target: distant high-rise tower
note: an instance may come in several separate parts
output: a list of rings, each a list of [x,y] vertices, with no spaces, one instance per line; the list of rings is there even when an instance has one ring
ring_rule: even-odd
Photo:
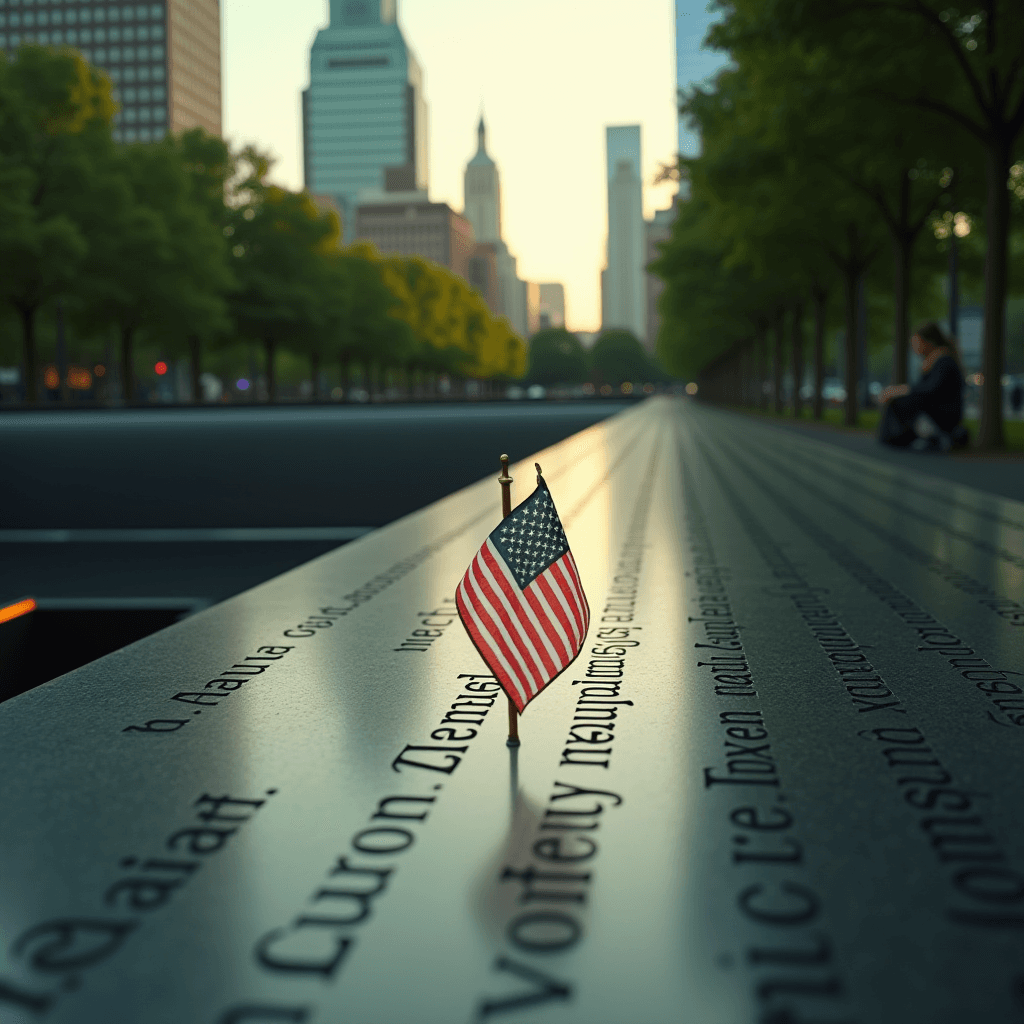
[[[465,215],[472,225],[477,242],[494,242],[501,239],[501,206],[499,174],[496,164],[486,151],[486,127],[482,115],[478,125],[478,150],[466,167],[464,178]]]
[[[622,328],[632,331],[642,342],[646,337],[645,230],[642,206],[641,147],[639,125],[606,127],[607,162],[608,218],[607,268],[602,275],[602,307],[604,328]]]
[[[115,117],[114,138],[126,142],[158,141],[167,133],[198,126],[218,136],[221,132],[220,0],[171,0],[141,4],[117,4],[102,0],[60,0],[39,5],[6,1],[0,26],[0,46],[12,58],[18,46],[28,43],[78,49],[89,62],[107,72],[115,86],[114,96],[121,108]]]
[[[715,13],[709,12],[707,0],[674,0],[675,6],[676,79],[678,92],[682,92],[697,83],[707,80],[724,66],[729,60],[727,52],[704,49],[703,42],[709,28],[715,19]],[[680,153],[690,157],[700,155],[700,138],[681,117],[678,123],[678,147]],[[688,185],[684,182],[684,193],[688,196]]]
[[[305,186],[312,191],[333,195],[342,209],[346,241],[351,239],[355,221],[354,211],[360,192],[408,192],[427,189],[427,115],[422,72],[397,23],[396,0],[330,0],[330,25],[318,32],[310,53],[310,84],[302,96],[303,141]]]
[[[524,338],[528,336],[528,325],[526,295],[517,275],[517,260],[509,251],[502,237],[501,194],[498,167],[486,150],[486,127],[482,115],[477,128],[478,150],[467,164],[464,175],[464,216],[472,226],[476,242],[493,250],[497,289],[494,311],[507,317],[513,329]]]

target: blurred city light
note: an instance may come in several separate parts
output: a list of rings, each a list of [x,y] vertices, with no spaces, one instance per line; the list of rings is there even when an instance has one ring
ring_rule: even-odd
[[[245,391],[249,389],[250,383],[246,378],[240,378],[236,383],[236,388],[240,391]]]
[[[54,390],[60,388],[60,378],[58,372],[54,366],[48,366],[44,373],[44,384],[47,389]]]
[[[0,608],[0,624],[22,616],[31,612],[36,609],[36,602],[33,598],[28,598]]]
[[[93,379],[92,375],[88,369],[81,367],[71,367],[68,372],[68,384],[72,389],[86,391],[92,387]]]
[[[163,376],[168,372],[168,368],[167,363],[161,360],[156,363],[154,367],[155,373],[159,376]]]
[[[93,372],[96,377],[103,377],[106,372],[105,366],[98,364],[94,367]]]
[[[688,395],[692,396],[697,394],[698,390],[698,386],[696,382],[691,382],[686,385],[685,391]]]

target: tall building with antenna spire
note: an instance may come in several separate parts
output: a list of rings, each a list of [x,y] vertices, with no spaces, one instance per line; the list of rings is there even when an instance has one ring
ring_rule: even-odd
[[[476,243],[493,248],[497,279],[497,312],[506,316],[515,331],[524,338],[528,336],[526,305],[526,285],[517,277],[517,260],[509,251],[502,237],[501,197],[500,178],[498,167],[487,151],[485,121],[482,113],[477,128],[478,150],[466,165],[464,176],[464,216],[472,226]]]
[[[466,167],[464,179],[465,216],[473,226],[477,242],[496,242],[501,240],[501,210],[500,181],[497,166],[486,150],[486,127],[482,113],[477,128],[478,146],[477,151]]]

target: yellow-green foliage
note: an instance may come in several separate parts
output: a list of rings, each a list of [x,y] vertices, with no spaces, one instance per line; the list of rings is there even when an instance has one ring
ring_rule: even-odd
[[[80,132],[91,121],[99,119],[109,126],[118,108],[112,96],[112,83],[105,73],[93,67],[75,50],[63,49],[57,52],[68,63],[65,69],[67,89],[66,101],[53,110],[47,120],[46,128],[50,135],[65,133],[74,134]]]
[[[348,251],[379,263],[384,283],[397,299],[397,306],[392,315],[409,324],[418,338],[440,350],[455,347],[467,354],[466,372],[471,376],[482,378],[495,376],[520,377],[526,370],[526,344],[514,332],[505,318],[496,316],[491,312],[482,296],[458,275],[437,264],[417,256],[381,256],[370,243],[360,242],[352,246]]]

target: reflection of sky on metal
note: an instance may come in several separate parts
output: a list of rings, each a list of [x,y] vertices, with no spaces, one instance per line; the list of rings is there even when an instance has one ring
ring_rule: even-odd
[[[466,565],[501,514],[497,475],[249,592],[0,707],[0,773],[15,781],[0,797],[9,829],[0,848],[0,935],[15,936],[44,919],[95,917],[124,857],[159,857],[173,832],[199,824],[194,803],[203,792],[266,800],[160,909],[149,912],[115,957],[95,968],[47,1020],[178,1021],[233,1000],[314,1002],[320,1018],[447,1024],[469,1019],[480,996],[510,991],[516,979],[494,977],[522,883],[499,881],[502,869],[537,866],[533,845],[558,781],[612,791],[599,815],[593,813],[596,858],[577,869],[590,875],[579,943],[541,965],[576,988],[565,1021],[675,1021],[682,1005],[699,1024],[729,1024],[750,1017],[751,986],[739,975],[746,949],[765,943],[764,924],[743,923],[736,906],[743,887],[779,877],[733,859],[745,839],[733,814],[757,796],[703,784],[704,767],[723,764],[722,710],[761,708],[805,858],[796,877],[822,894],[822,928],[838,936],[864,935],[865,892],[873,896],[872,942],[844,953],[855,993],[935,931],[935,897],[904,802],[865,741],[826,653],[813,640],[756,546],[741,504],[843,621],[950,762],[987,742],[997,754],[970,763],[971,786],[992,794],[992,819],[1011,836],[1019,802],[1005,780],[1019,749],[1016,733],[985,725],[983,698],[866,590],[819,542],[826,534],[1004,668],[1020,665],[1020,632],[883,539],[886,529],[1006,595],[1019,595],[1024,526],[1022,506],[691,404],[657,398],[539,454],[591,600],[594,639],[639,500],[650,494],[636,621],[645,640],[628,654],[621,698],[635,701],[620,717],[610,768],[560,764],[587,655],[541,695],[522,718],[516,798],[510,807],[510,759],[499,697],[456,773],[390,770],[404,744],[425,744],[460,690],[459,674],[482,672],[480,658],[456,621],[426,653],[394,651],[422,615],[450,596]],[[336,980],[280,979],[255,968],[255,940],[304,914],[352,912],[352,905],[314,900],[342,856],[393,871]],[[700,504],[756,680],[757,698],[718,697],[693,645],[704,634],[692,576],[697,547],[687,541],[684,496]],[[169,701],[174,691],[192,691],[265,644],[295,644],[287,656],[173,735],[125,735],[126,722],[194,715],[199,706]],[[333,606],[383,569],[461,526],[444,547],[351,615],[307,638],[280,639],[318,609]],[[387,796],[420,796],[430,808],[427,822],[390,820],[416,836],[407,854],[353,856],[351,842]],[[515,502],[533,489],[533,457],[512,467]],[[10,941],[0,951],[0,976],[21,982],[10,956]]]

